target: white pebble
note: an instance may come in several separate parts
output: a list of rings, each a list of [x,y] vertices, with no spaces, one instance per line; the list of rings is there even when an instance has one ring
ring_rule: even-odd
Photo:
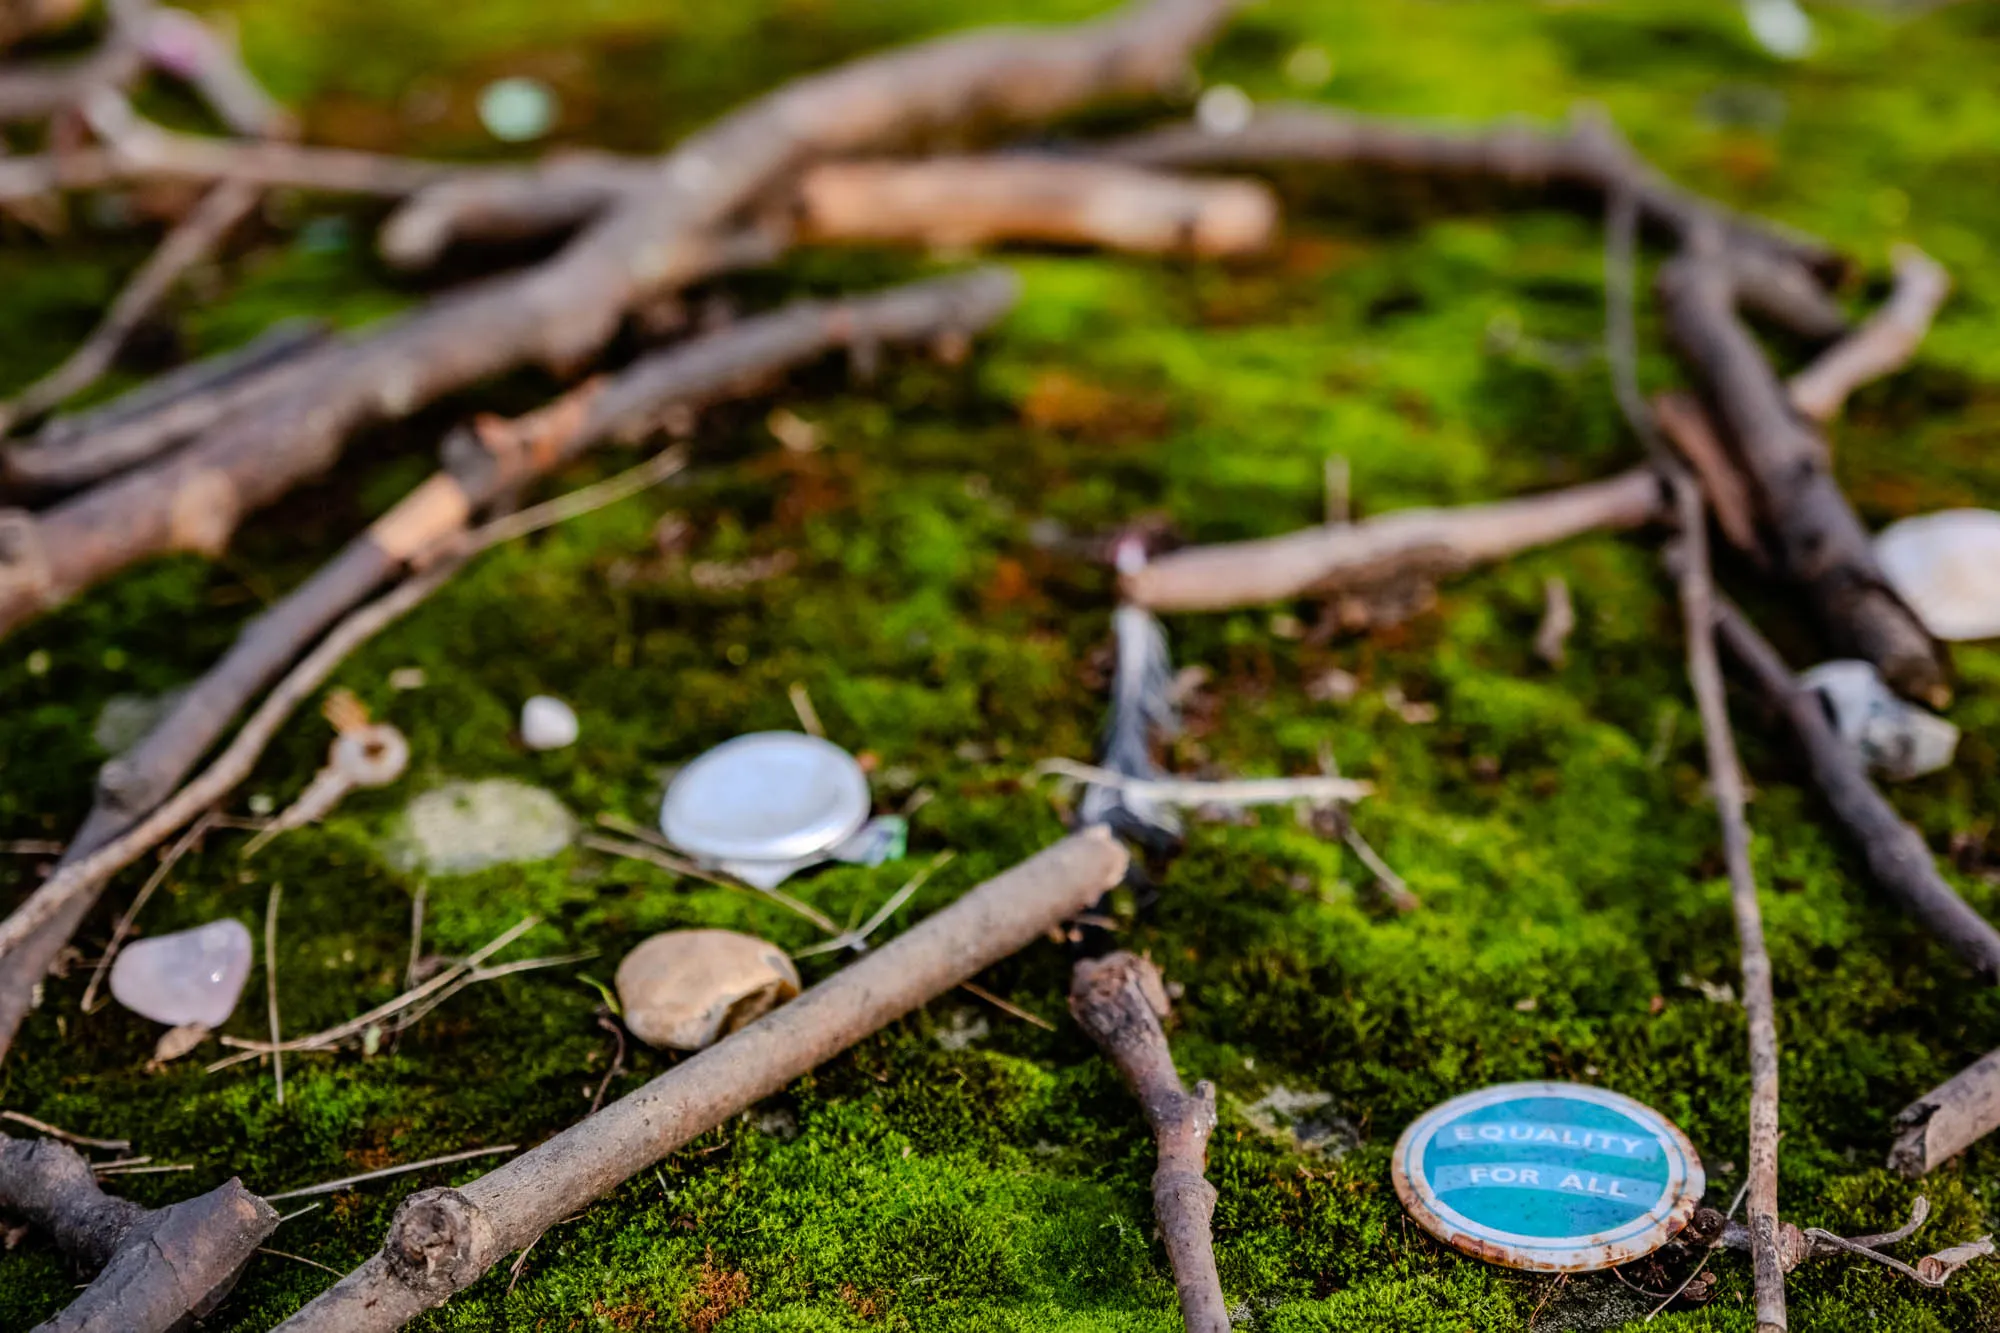
[[[1745,0],[1745,16],[1753,36],[1771,54],[1783,59],[1796,60],[1810,53],[1816,43],[1813,22],[1794,0]]]
[[[580,724],[574,710],[563,701],[551,696],[539,695],[530,698],[523,704],[519,724],[522,741],[530,749],[540,751],[560,749],[575,743],[579,736]]]
[[[478,113],[481,123],[495,138],[504,142],[525,142],[540,138],[549,132],[557,119],[557,99],[552,89],[540,80],[524,77],[511,77],[498,80],[482,88],[478,100]]]
[[[1248,95],[1234,85],[1218,84],[1203,92],[1197,103],[1195,114],[1196,122],[1202,130],[1212,135],[1225,136],[1240,133],[1249,126],[1254,114],[1254,106]]]

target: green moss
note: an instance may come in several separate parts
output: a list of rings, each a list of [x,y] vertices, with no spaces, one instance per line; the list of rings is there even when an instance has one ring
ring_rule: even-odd
[[[414,791],[452,779],[510,777],[549,787],[576,813],[650,820],[668,769],[739,730],[792,725],[788,686],[806,684],[834,739],[870,753],[884,806],[913,796],[912,856],[958,853],[885,930],[901,929],[1060,832],[1060,810],[1026,774],[1041,755],[1087,755],[1098,725],[1109,578],[1046,541],[1158,513],[1195,541],[1277,532],[1318,517],[1324,456],[1347,456],[1361,512],[1492,497],[1606,474],[1633,459],[1596,352],[1601,294],[1597,220],[1467,188],[1287,173],[1290,239],[1268,260],[1221,267],[1023,253],[1024,306],[959,370],[891,358],[870,385],[823,366],[763,400],[706,417],[691,479],[486,557],[345,665],[338,680],[411,737],[411,775],[244,860],[239,834],[217,835],[176,869],[142,923],[156,933],[230,913],[258,927],[270,885],[286,886],[278,965],[287,1033],[327,1027],[401,988],[411,897],[425,889],[427,949],[463,954],[531,913],[543,921],[506,956],[593,955],[468,989],[373,1055],[294,1056],[281,1109],[259,1067],[143,1069],[156,1031],[115,1008],[78,1015],[86,968],[56,979],[0,1077],[0,1102],[195,1169],[122,1180],[120,1192],[157,1204],[237,1175],[274,1190],[479,1144],[538,1142],[584,1113],[611,1060],[600,989],[624,951],[656,929],[727,925],[803,948],[813,928],[763,901],[591,851],[424,884],[383,854],[395,812]],[[1225,1095],[1211,1162],[1224,1286],[1260,1330],[1639,1328],[1633,1294],[1606,1276],[1559,1283],[1462,1260],[1407,1224],[1386,1179],[1389,1145],[1424,1107],[1489,1080],[1579,1077],[1651,1100],[1689,1130],[1720,1200],[1741,1185],[1747,1080],[1741,1008],[1704,995],[1736,980],[1735,946],[1672,604],[1648,540],[1598,538],[1452,583],[1436,610],[1396,629],[1322,645],[1277,636],[1269,612],[1175,619],[1176,660],[1212,673],[1173,762],[1252,774],[1313,770],[1324,746],[1378,789],[1355,818],[1425,903],[1391,916],[1352,856],[1282,813],[1197,829],[1125,936],[1182,983],[1176,1056]],[[1127,1092],[1063,1016],[1064,951],[1037,945],[981,980],[1058,1027],[1046,1033],[955,995],[898,1024],[546,1234],[513,1278],[496,1272],[420,1327],[758,1330],[1170,1330],[1178,1319],[1150,1214],[1151,1147]],[[2000,25],[1979,5],[1896,23],[1856,7],[1816,8],[1824,54],[1796,67],[1760,55],[1727,0],[1599,6],[1303,1],[1246,12],[1204,66],[1254,93],[1469,119],[1601,101],[1665,169],[1724,198],[1829,236],[1877,270],[1891,241],[1913,238],[1949,263],[1959,290],[1915,368],[1861,394],[1835,432],[1839,472],[1868,520],[2000,498],[2000,93]],[[784,76],[962,20],[1079,16],[1084,0],[945,10],[911,4],[429,6],[235,3],[251,58],[326,141],[484,156],[470,97],[491,76],[536,72],[565,98],[562,138],[649,149]],[[1784,1042],[1784,1209],[1795,1222],[1863,1232],[1900,1220],[1917,1190],[1880,1169],[1895,1108],[2000,1042],[2000,1003],[1880,897],[1800,779],[1783,739],[1750,697],[1737,695]],[[425,472],[441,430],[473,407],[534,403],[547,385],[523,375],[356,442],[339,477],[256,518],[227,559],[150,564],[15,635],[0,663],[0,837],[61,837],[81,814],[96,763],[89,724],[110,695],[159,692],[200,672],[254,607],[282,593]],[[299,210],[164,316],[152,356],[210,352],[293,313],[360,323],[414,299],[367,258],[365,210],[301,228]],[[1893,794],[1977,908],[2000,915],[2000,650],[1959,649],[1961,763]],[[144,246],[84,231],[1,256],[0,375],[24,383],[76,340]],[[1797,1327],[1996,1330],[2000,1269],[1972,1268],[1939,1293],[1844,1263],[1815,1263],[1790,1281]],[[369,1254],[406,1189],[471,1178],[475,1162],[339,1197],[283,1227],[273,1246],[343,1270]],[[903,255],[807,254],[730,289],[741,305],[882,283],[935,266]],[[1938,1245],[1994,1229],[2000,1148],[1986,1144],[1925,1183]],[[1244,1112],[1274,1086],[1321,1091],[1361,1142],[1338,1158],[1268,1136]],[[73,1278],[40,1239],[0,1259],[0,1327],[28,1327],[68,1299]],[[313,1267],[259,1257],[214,1327],[266,1328],[329,1281]],[[328,728],[302,712],[238,796],[294,797],[323,760]],[[838,921],[863,917],[908,876],[909,864],[830,870],[791,887]],[[519,701],[537,691],[570,699],[583,719],[577,747],[530,755],[509,739]],[[1747,1266],[1720,1255],[1717,1299],[1646,1327],[1747,1330]],[[1810,627],[1750,569],[1722,571],[1801,663],[1823,652]],[[1574,589],[1580,624],[1560,670],[1529,651],[1547,575]],[[821,427],[819,453],[778,451],[762,421],[779,404]],[[1326,48],[1332,80],[1301,91],[1282,72],[1301,43]],[[1337,666],[1362,682],[1350,703],[1315,702],[1307,684]],[[627,1093],[671,1061],[638,1049],[607,1093]],[[1643,378],[1664,385],[1679,374],[1649,322]],[[1776,93],[1784,114],[1759,126],[1728,110]],[[1391,686],[1438,713],[1413,725],[1383,698]],[[611,453],[558,480],[569,487],[630,460]],[[261,1005],[246,1002],[227,1032],[262,1036]],[[92,954],[108,933],[108,906],[79,941]],[[761,582],[708,578],[766,561]]]

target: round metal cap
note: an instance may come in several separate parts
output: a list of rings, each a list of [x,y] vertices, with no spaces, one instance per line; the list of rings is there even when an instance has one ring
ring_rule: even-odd
[[[1501,1266],[1544,1272],[1594,1271],[1623,1264],[1660,1248],[1689,1221],[1706,1185],[1701,1164],[1686,1136],[1659,1113],[1627,1097],[1588,1085],[1529,1082],[1494,1086],[1461,1096],[1428,1111],[1403,1132],[1392,1157],[1393,1183],[1405,1207],[1427,1231],[1462,1251]]]
[[[659,825],[669,841],[697,856],[716,860],[783,861],[814,857],[838,845],[866,821],[872,803],[865,775],[853,756],[827,741],[799,733],[769,732],[743,735],[706,752],[680,771],[666,790]]]

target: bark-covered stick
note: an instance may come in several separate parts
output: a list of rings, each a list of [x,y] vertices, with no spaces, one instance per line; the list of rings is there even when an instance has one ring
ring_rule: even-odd
[[[787,203],[800,240],[824,244],[877,242],[961,248],[1019,241],[1098,246],[1132,252],[1224,256],[1254,252],[1267,246],[1277,231],[1278,206],[1268,187],[1250,180],[1210,180],[1133,167],[1042,155],[997,154],[935,157],[906,161],[864,160],[820,164],[803,172]],[[552,233],[587,221],[652,182],[652,163],[598,154],[566,154],[518,170],[490,170],[452,175],[416,193],[384,223],[377,245],[386,259],[402,268],[430,266],[453,242],[512,240]]]
[[[0,1209],[45,1232],[71,1260],[96,1278],[63,1312],[38,1327],[35,1333],[168,1333],[209,1312],[229,1291],[245,1263],[278,1223],[278,1212],[233,1179],[210,1193],[155,1210],[103,1193],[87,1162],[72,1147],[50,1140],[23,1140],[0,1134]]]
[[[841,346],[890,344],[973,334],[999,318],[1016,299],[1017,282],[1004,270],[986,269],[843,300],[798,302],[639,359],[620,373],[515,422],[484,420],[481,431],[460,434],[447,447],[448,464],[354,540],[318,573],[249,623],[229,650],[134,748],[103,766],[91,812],[63,858],[65,867],[98,849],[167,797],[246,705],[323,631],[397,571],[499,494],[550,473],[609,435],[644,422],[671,404],[695,406],[729,395]],[[41,978],[102,891],[101,882],[61,904],[46,923],[0,954],[0,1058],[4,1058]]]
[[[1098,959],[1081,959],[1074,967],[1069,1002],[1073,1016],[1110,1059],[1138,1097],[1157,1145],[1158,1164],[1152,1181],[1156,1217],[1174,1276],[1187,1333],[1227,1333],[1231,1325],[1214,1258],[1211,1226],[1218,1193],[1205,1177],[1206,1147],[1217,1122],[1214,1084],[1201,1080],[1190,1093],[1180,1081],[1162,1025],[1170,1006],[1158,972],[1150,961],[1123,951]]]
[[[1762,348],[1736,313],[1737,292],[1726,266],[1714,260],[1716,239],[1710,234],[1662,269],[1658,284],[1670,332],[1706,388],[1725,433],[1735,445],[1775,541],[1780,569],[1804,590],[1823,626],[1843,649],[1874,663],[1892,688],[1938,706],[1951,695],[1942,656],[1931,635],[1885,580],[1873,555],[1871,539],[1831,473],[1827,446],[1817,430],[1793,409],[1788,391]]]
[[[1349,525],[1316,527],[1272,538],[1185,549],[1158,557],[1121,580],[1126,599],[1155,611],[1215,610],[1320,594],[1406,576],[1442,577],[1531,548],[1563,541],[1588,532],[1625,530],[1666,516],[1659,478],[1650,468],[1638,468],[1603,481],[1513,500],[1451,509],[1426,508],[1397,511]]]
[[[1845,262],[1823,242],[1760,220],[1748,219],[1673,183],[1640,159],[1608,123],[1583,115],[1558,128],[1516,121],[1478,128],[1361,114],[1323,107],[1282,105],[1260,109],[1242,130],[1220,135],[1189,124],[1148,132],[1100,147],[1101,154],[1114,160],[1167,169],[1203,170],[1256,168],[1282,164],[1367,167],[1435,176],[1484,178],[1522,187],[1566,186],[1605,195],[1620,191],[1632,195],[1644,216],[1678,238],[1703,225],[1722,226],[1742,262],[1741,280],[1771,307],[1770,312],[1808,336],[1832,336],[1844,327],[1844,316],[1812,276],[1841,273]]]
[[[1681,470],[1672,481],[1682,543],[1676,573],[1687,644],[1688,674],[1701,718],[1711,788],[1719,820],[1739,947],[1751,1080],[1748,1145],[1748,1203],[1756,1317],[1759,1333],[1782,1333],[1788,1327],[1778,1205],[1779,1067],[1771,961],[1765,943],[1746,812],[1747,797],[1715,644],[1714,610],[1715,596],[1709,564],[1704,506],[1694,479]]]
[[[529,1244],[549,1226],[595,1202],[630,1177],[888,1024],[1039,938],[1045,931],[1083,910],[1122,879],[1128,857],[1122,846],[1103,828],[1081,831],[966,893],[961,899],[782,1006],[569,1129],[459,1189],[434,1189],[411,1196],[399,1207],[382,1250],[279,1327],[289,1333],[387,1333],[469,1286],[505,1256]]]
[[[1941,1086],[1919,1098],[1898,1115],[1896,1123],[1900,1131],[1888,1157],[1888,1167],[1909,1178],[1921,1177],[2000,1127],[2000,1049],[1979,1059]]]
[[[1854,389],[1904,367],[1922,341],[1951,289],[1950,277],[1942,266],[1913,246],[1899,246],[1895,254],[1895,283],[1890,298],[1857,329],[1821,354],[1808,367],[1792,377],[1788,386],[1792,404],[1804,415],[1823,424],[1833,419]]]
[[[1897,814],[1871,781],[1858,755],[1834,730],[1817,693],[1800,685],[1782,658],[1737,608],[1719,596],[1715,604],[1716,628],[1723,644],[1747,669],[1768,700],[1786,718],[1802,748],[1812,779],[1862,854],[1874,879],[1923,925],[1988,980],[2000,980],[2000,930],[1975,912],[1941,875],[1924,837]]]
[[[348,335],[298,359],[286,390],[215,426],[180,452],[37,515],[10,515],[0,555],[0,634],[137,561],[170,551],[218,551],[246,515],[332,465],[350,433],[368,422],[402,417],[444,394],[529,362],[573,369],[604,345],[629,309],[711,267],[720,229],[744,207],[815,159],[851,154],[964,124],[1041,122],[1105,96],[1154,94],[1171,82],[1231,8],[1227,0],[1147,0],[1092,23],[1049,29],[1004,29],[947,37],[835,69],[780,88],[691,137],[659,162],[651,189],[622,202],[544,264],[454,292],[409,315]]]
[[[857,162],[826,164],[805,175],[800,191],[801,235],[806,240],[899,242],[944,247],[971,247],[1012,240],[1094,245],[1137,253],[1184,253],[1222,257],[1266,249],[1277,230],[1278,206],[1269,188],[1257,181],[1207,181],[1111,164],[1028,156],[941,158],[911,163]]]

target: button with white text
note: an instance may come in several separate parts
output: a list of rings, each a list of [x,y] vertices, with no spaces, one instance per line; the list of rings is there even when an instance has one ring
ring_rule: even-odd
[[[1659,1113],[1630,1098],[1598,1088],[1568,1083],[1517,1083],[1480,1089],[1437,1106],[1408,1126],[1396,1145],[1391,1167],[1395,1186],[1406,1208],[1426,1230],[1466,1253],[1508,1267],[1548,1272],[1591,1271],[1622,1264],[1656,1250],[1687,1224],[1706,1186],[1701,1164],[1686,1136]]]

